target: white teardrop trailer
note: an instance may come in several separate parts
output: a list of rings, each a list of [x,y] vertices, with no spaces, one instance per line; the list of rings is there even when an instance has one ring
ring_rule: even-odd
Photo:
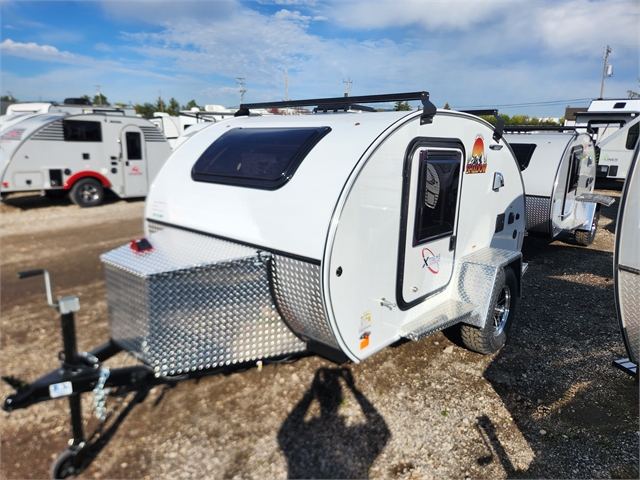
[[[149,121],[136,116],[132,109],[84,107],[85,113],[73,114],[64,111],[25,115],[22,120],[2,130],[0,137],[0,192],[3,197],[14,192],[42,191],[51,196],[68,194],[72,201],[82,207],[98,206],[104,202],[105,190],[109,189],[121,198],[145,197],[149,186],[170,154],[171,149],[164,135]],[[12,116],[6,116],[2,120],[12,124]]]
[[[152,185],[146,204],[145,237],[102,255],[106,276],[111,339],[88,354],[77,353],[72,325],[80,304],[75,296],[49,302],[62,315],[65,350],[63,367],[27,386],[9,378],[18,391],[5,400],[3,408],[8,411],[62,396],[69,397],[73,431],[71,445],[53,465],[54,475],[63,476],[78,472],[88,457],[81,422],[79,394],[92,390],[102,402],[107,388],[127,387],[191,377],[229,368],[311,352],[337,362],[359,362],[403,338],[418,340],[436,331],[460,323],[464,343],[471,349],[489,355],[502,347],[514,315],[525,266],[520,253],[525,229],[525,199],[523,182],[516,159],[498,129],[474,115],[434,108],[426,92],[413,93],[243,105],[235,119],[213,124],[197,132],[175,150]],[[423,109],[413,112],[366,113],[356,104],[421,100]],[[315,115],[249,117],[249,109],[294,107],[318,105]],[[101,363],[122,349],[141,360],[134,368],[109,370]],[[21,273],[22,277],[45,273],[39,270]]]
[[[614,253],[614,272],[615,299],[618,318],[627,352],[628,358],[615,361],[615,365],[628,373],[632,374],[638,383],[638,363],[640,359],[640,210],[640,144],[635,151],[621,197],[617,219],[616,238]]]
[[[525,186],[526,198],[526,229],[528,233],[554,238],[563,232],[572,232],[578,245],[588,246],[594,241],[600,215],[600,204],[611,205],[615,199],[604,195],[594,193],[596,170],[594,143],[592,137],[587,133],[576,132],[574,127],[514,126],[506,126],[504,137],[511,147],[520,165]]]

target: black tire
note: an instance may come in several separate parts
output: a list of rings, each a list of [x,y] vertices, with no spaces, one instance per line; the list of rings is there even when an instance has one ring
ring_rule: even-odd
[[[84,178],[77,181],[73,186],[70,193],[70,198],[74,203],[83,208],[97,206],[103,203],[105,195],[104,189],[101,183],[95,179],[91,178]]]
[[[600,216],[600,211],[601,210],[597,209],[594,215],[590,230],[576,230],[574,235],[576,243],[582,246],[588,246],[592,244],[595,239],[598,224]]]
[[[461,324],[461,334],[462,340],[466,347],[479,353],[490,355],[500,350],[506,341],[507,335],[516,312],[517,300],[517,280],[514,272],[509,266],[498,272],[494,292],[485,327],[483,328]]]
[[[75,458],[76,454],[67,448],[60,454],[52,464],[50,470],[51,477],[54,479],[65,479],[78,474],[79,472],[75,465]]]

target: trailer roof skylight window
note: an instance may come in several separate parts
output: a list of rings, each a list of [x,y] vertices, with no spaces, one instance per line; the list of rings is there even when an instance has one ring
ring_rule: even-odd
[[[331,129],[327,127],[313,127],[311,128],[235,128],[225,133],[212,143],[196,162],[192,170],[192,179],[196,181],[229,184],[247,187],[273,190],[281,187],[291,178],[302,161],[311,150]]]

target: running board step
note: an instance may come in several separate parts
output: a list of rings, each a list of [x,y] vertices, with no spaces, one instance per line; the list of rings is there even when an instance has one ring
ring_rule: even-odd
[[[628,358],[621,359],[613,361],[614,366],[618,368],[624,372],[629,374],[633,376],[637,376],[638,365],[633,362]]]
[[[410,322],[401,328],[400,332],[400,336],[414,341],[418,341],[433,333],[458,323],[472,315],[478,306],[471,303],[454,300],[448,300],[434,309],[429,311]]]

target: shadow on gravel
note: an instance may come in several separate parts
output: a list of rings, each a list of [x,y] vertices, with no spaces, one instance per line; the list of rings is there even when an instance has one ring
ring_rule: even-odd
[[[529,262],[529,269],[523,280],[523,294],[508,343],[490,363],[483,374],[501,398],[515,425],[527,441],[533,453],[533,461],[527,464],[518,464],[516,451],[507,454],[500,440],[510,434],[507,429],[493,425],[490,418],[480,417],[477,423],[492,454],[477,460],[479,464],[500,461],[509,478],[638,478],[638,389],[632,378],[613,367],[612,362],[626,355],[615,311],[612,272],[612,253],[591,248],[574,247],[565,243],[528,238],[523,249],[524,260]]]
[[[56,206],[73,206],[73,204],[66,194],[62,195],[55,191],[55,194],[49,194],[41,195],[40,193],[11,195],[2,199],[2,203],[7,206],[16,208],[22,210],[34,210],[48,208]],[[107,190],[104,201],[104,205],[116,203],[122,200],[129,202],[144,201],[144,198],[136,198],[122,199],[111,192]]]
[[[389,428],[384,420],[365,396],[355,385],[351,370],[347,368],[321,368],[316,372],[311,386],[289,415],[278,432],[278,443],[288,462],[288,478],[368,478],[370,468],[375,460],[382,451],[390,436]],[[351,424],[346,417],[338,413],[338,408],[348,402],[343,385],[355,400],[365,419],[364,423]],[[319,408],[314,408],[314,400]]]

